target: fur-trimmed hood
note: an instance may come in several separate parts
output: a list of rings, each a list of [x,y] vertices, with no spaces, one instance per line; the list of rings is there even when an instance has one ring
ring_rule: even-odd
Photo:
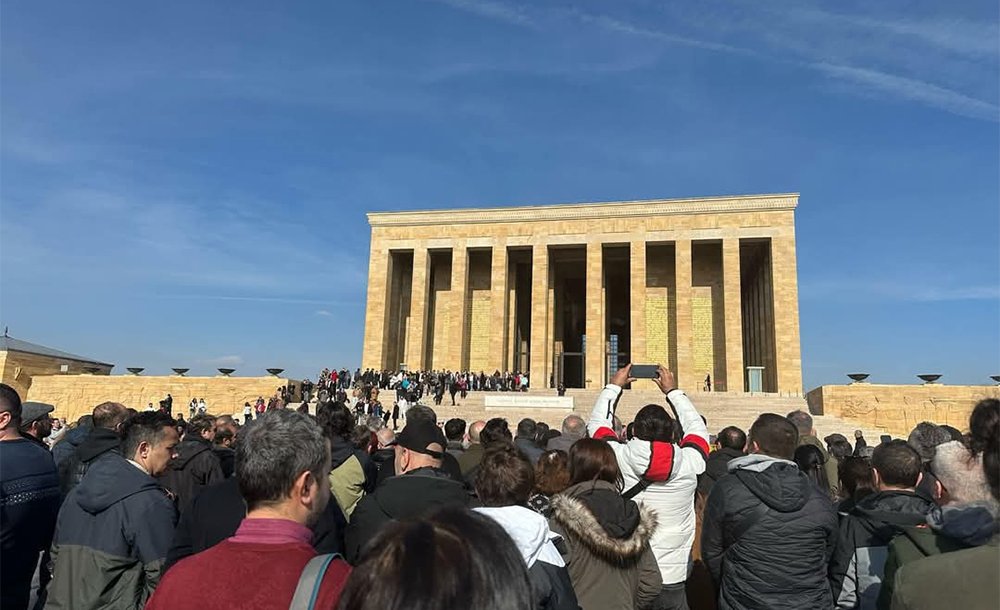
[[[644,551],[658,525],[657,514],[650,508],[637,505],[634,501],[624,499],[612,485],[600,481],[595,484],[590,482],[576,485],[551,498],[552,518],[566,533],[596,556],[615,565],[622,566],[636,562]],[[601,518],[595,517],[595,512],[601,513]]]

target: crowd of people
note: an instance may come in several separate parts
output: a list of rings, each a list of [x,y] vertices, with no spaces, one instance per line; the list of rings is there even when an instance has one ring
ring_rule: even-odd
[[[975,405],[966,432],[924,421],[905,439],[884,438],[872,445],[857,431],[853,442],[838,432],[819,440],[809,413],[761,414],[747,430],[729,426],[709,435],[708,425],[670,372],[660,367],[655,383],[663,393],[663,403],[643,406],[629,423],[615,416],[625,387],[634,380],[627,365],[612,377],[586,418],[570,413],[557,431],[533,420],[443,421],[419,398],[454,380],[439,373],[382,377],[383,372],[324,371],[318,380],[315,412],[274,407],[242,422],[200,411],[181,425],[163,410],[139,412],[115,402],[101,403],[49,449],[51,405],[23,402],[10,386],[0,385],[0,508],[3,518],[0,595],[2,608],[270,609],[274,608],[552,610],[871,608],[996,608],[1000,567],[1000,400],[986,399]],[[380,391],[401,390],[408,401],[403,428],[399,431],[367,407]],[[344,400],[349,390],[367,406],[360,415]]]

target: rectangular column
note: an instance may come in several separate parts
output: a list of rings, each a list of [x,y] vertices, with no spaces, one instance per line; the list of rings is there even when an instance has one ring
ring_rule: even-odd
[[[689,392],[693,392],[701,388],[701,382],[694,370],[693,354],[692,293],[692,245],[690,239],[677,239],[675,243],[675,299],[677,362],[676,378],[679,387]]]
[[[429,283],[429,272],[430,258],[426,247],[421,246],[414,249],[410,317],[408,329],[406,356],[406,363],[410,370],[423,370],[425,366],[425,336],[427,332],[427,307]]]
[[[548,246],[544,244],[535,244],[532,249],[531,327],[530,332],[530,387],[536,390],[549,387],[551,341],[548,325],[550,304],[549,299],[549,259]]]
[[[646,342],[646,244],[644,239],[633,239],[630,243],[630,356],[632,362],[638,364],[649,364]]]
[[[797,287],[797,270],[794,229],[789,226],[787,235],[773,238],[771,242],[772,280],[775,360],[777,379],[777,392],[802,395],[802,381],[799,324],[799,309]]]
[[[490,340],[491,367],[489,373],[495,370],[505,371],[509,368],[507,355],[508,349],[508,329],[511,323],[508,317],[508,259],[506,243],[501,241],[493,244],[491,256],[491,315],[493,324]]]
[[[725,326],[724,330],[726,371],[725,386],[717,389],[729,392],[744,392],[744,381],[741,274],[739,238],[725,238],[722,245],[723,253],[723,293]]]
[[[374,235],[371,240],[365,320],[365,332],[363,348],[362,369],[370,368],[381,369],[384,356],[384,339],[387,332],[387,304],[391,302],[390,288],[392,275],[389,263],[389,252],[380,246]]]
[[[596,241],[587,243],[586,296],[586,341],[585,388],[602,388],[605,382],[606,353],[605,340],[605,309],[603,259],[603,246],[601,242]]]
[[[451,320],[453,326],[448,332],[451,339],[447,352],[446,367],[456,370],[466,370],[468,360],[468,339],[466,334],[467,326],[468,302],[468,251],[464,241],[457,240],[452,250],[450,297],[453,309]]]

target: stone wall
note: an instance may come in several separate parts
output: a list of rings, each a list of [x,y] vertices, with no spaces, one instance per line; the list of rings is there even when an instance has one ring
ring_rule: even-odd
[[[109,375],[112,367],[98,363],[64,359],[15,351],[2,351],[0,355],[0,376],[3,382],[14,388],[22,399],[26,400],[35,377],[45,375],[77,375],[87,372],[87,368],[96,368],[95,375]],[[64,365],[66,370],[62,371]]]
[[[192,398],[204,398],[209,412],[216,415],[237,414],[241,417],[244,402],[254,402],[258,396],[269,397],[281,386],[288,385],[288,380],[276,377],[205,377],[109,375],[44,375],[34,377],[27,399],[52,404],[56,407],[52,416],[74,421],[82,415],[90,413],[96,405],[106,401],[120,402],[141,412],[150,401],[155,407],[169,392],[173,398],[173,414],[183,413],[188,418],[188,404]]]
[[[969,416],[975,404],[985,398],[1000,398],[1000,386],[958,386],[938,384],[912,385],[892,385],[856,383],[848,385],[830,385],[818,387],[807,394],[807,400],[811,412],[815,414],[830,415],[852,419],[881,429],[894,436],[905,438],[918,422],[927,421],[939,424],[947,424],[967,432]]]

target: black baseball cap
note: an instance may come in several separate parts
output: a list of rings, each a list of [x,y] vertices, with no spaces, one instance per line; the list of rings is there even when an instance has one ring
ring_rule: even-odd
[[[444,435],[440,428],[432,421],[420,419],[416,419],[408,422],[402,431],[396,438],[395,444],[402,446],[409,450],[439,459],[443,459],[443,452],[427,448],[431,444],[437,443],[443,450],[447,445]]]

